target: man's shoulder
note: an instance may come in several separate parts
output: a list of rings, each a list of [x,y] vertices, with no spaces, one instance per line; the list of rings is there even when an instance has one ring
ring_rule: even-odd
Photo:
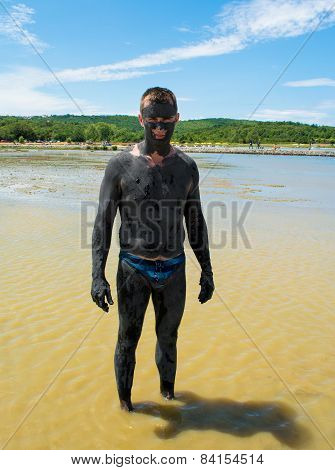
[[[197,167],[196,161],[191,156],[187,154],[178,147],[176,146],[174,146],[174,148],[176,152],[179,157],[185,164],[191,168],[193,168]]]
[[[132,159],[131,149],[130,148],[128,149],[124,149],[117,152],[111,156],[107,164],[108,169],[109,168],[115,168],[113,169],[119,168],[119,164],[128,160]]]

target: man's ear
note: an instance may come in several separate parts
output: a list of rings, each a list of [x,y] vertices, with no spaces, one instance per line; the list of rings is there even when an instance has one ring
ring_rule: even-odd
[[[141,126],[144,127],[143,119],[141,114],[139,112],[138,116],[138,119]]]
[[[176,121],[174,122],[178,122],[180,118],[180,114],[178,112],[176,116]]]

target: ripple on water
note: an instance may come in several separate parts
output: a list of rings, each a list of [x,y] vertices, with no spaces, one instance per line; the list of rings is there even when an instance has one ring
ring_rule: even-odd
[[[160,398],[158,374],[154,360],[155,336],[152,304],[148,309],[138,350],[134,386],[134,400],[137,414],[120,413],[114,378],[113,359],[118,324],[116,304],[93,328],[101,313],[90,299],[90,250],[80,248],[80,213],[67,208],[17,205],[13,207],[4,204],[2,210],[2,269],[0,273],[1,295],[1,355],[4,373],[1,377],[2,415],[1,440],[5,441],[23,417],[34,405],[45,390],[45,395],[10,442],[8,448],[53,449],[148,449],[223,449],[282,449],[295,448],[324,449],[328,445],[256,348],[257,344],[329,439],[335,443],[335,432],[331,418],[334,407],[334,335],[333,308],[335,297],[332,281],[335,273],[334,263],[333,224],[330,213],[305,211],[298,208],[282,212],[257,206],[247,225],[252,248],[232,247],[229,236],[226,245],[212,251],[217,292],[209,304],[200,305],[197,300],[199,289],[199,272],[189,258],[187,270],[188,286],[186,309],[179,332],[178,344],[177,401],[170,403]],[[111,259],[107,268],[114,295],[116,259]]]

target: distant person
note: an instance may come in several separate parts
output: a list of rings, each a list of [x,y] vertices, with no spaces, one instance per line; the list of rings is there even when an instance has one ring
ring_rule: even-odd
[[[249,149],[253,149],[253,140],[250,140],[249,143]]]
[[[100,189],[99,206],[92,237],[92,299],[105,313],[113,303],[110,287],[105,275],[105,268],[110,246],[113,223],[118,209],[121,217],[119,261],[117,275],[117,288],[119,323],[118,337],[114,359],[116,379],[121,409],[133,411],[131,395],[135,365],[135,354],[148,304],[151,296],[155,312],[157,339],[155,357],[160,377],[160,391],[163,397],[170,400],[175,398],[174,393],[177,358],[176,346],[179,326],[184,312],[186,287],[184,242],[185,236],[183,225],[184,218],[190,244],[201,267],[199,302],[204,304],[212,297],[214,286],[206,223],[202,212],[199,189],[199,173],[195,160],[170,144],[175,125],[179,119],[176,96],[166,88],[155,87],[147,90],[141,97],[139,121],[144,130],[144,140],[129,150],[123,151],[109,159]]]

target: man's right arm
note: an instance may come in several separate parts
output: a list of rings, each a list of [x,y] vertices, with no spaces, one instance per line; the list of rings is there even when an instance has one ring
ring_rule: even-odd
[[[112,157],[108,163],[100,188],[98,213],[96,217],[92,235],[92,286],[91,293],[92,299],[99,307],[108,313],[109,307],[105,300],[105,297],[109,304],[113,304],[110,288],[105,276],[105,269],[111,242],[112,229],[117,210],[120,197],[120,187],[119,183],[120,177],[118,161],[116,157]]]

